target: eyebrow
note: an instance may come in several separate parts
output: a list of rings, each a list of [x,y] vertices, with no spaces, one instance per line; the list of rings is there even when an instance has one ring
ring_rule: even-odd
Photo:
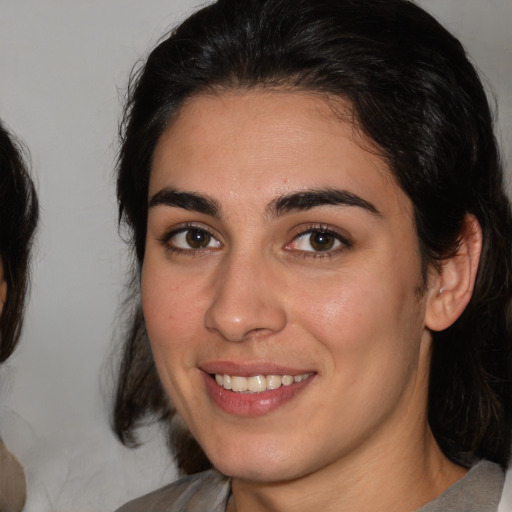
[[[164,188],[151,197],[148,206],[150,208],[162,205],[184,209],[189,211],[198,212],[218,218],[220,217],[220,207],[216,200],[197,193],[184,192],[169,188]]]
[[[378,217],[382,216],[374,204],[349,191],[330,188],[322,188],[303,191],[278,197],[271,202],[267,208],[267,212],[274,218],[294,210],[308,210],[316,207],[330,205],[336,205],[358,207],[368,211]]]
[[[334,205],[349,206],[361,208],[381,218],[381,214],[374,204],[349,191],[329,188],[312,189],[280,196],[270,202],[266,209],[268,214],[272,217],[278,217],[294,210],[308,210],[319,206]],[[170,188],[164,188],[152,196],[147,207],[152,208],[161,205],[183,209],[209,215],[217,218],[221,217],[221,209],[219,203],[214,199],[200,193],[180,191]]]

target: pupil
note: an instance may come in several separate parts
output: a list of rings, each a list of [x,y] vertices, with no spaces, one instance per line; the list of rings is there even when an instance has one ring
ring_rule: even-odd
[[[211,237],[207,232],[200,230],[189,230],[186,236],[186,240],[190,247],[195,248],[203,248],[208,246]]]
[[[316,232],[311,235],[310,242],[312,246],[315,250],[321,251],[325,251],[331,249],[334,244],[334,237],[326,233]]]

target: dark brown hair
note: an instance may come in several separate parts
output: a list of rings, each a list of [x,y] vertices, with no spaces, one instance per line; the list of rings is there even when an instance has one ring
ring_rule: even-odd
[[[0,362],[5,361],[13,352],[19,339],[23,322],[26,294],[29,282],[29,268],[30,252],[38,217],[38,202],[34,185],[29,175],[23,158],[24,150],[15,137],[6,130],[0,122],[0,251],[4,272],[4,277],[7,283],[7,298],[0,317]]]
[[[476,216],[483,230],[483,249],[473,296],[463,315],[444,332],[434,332],[429,401],[429,421],[437,441],[448,457],[465,465],[476,456],[507,465],[512,431],[511,336],[507,319],[512,289],[511,266],[511,212],[503,187],[503,178],[489,105],[480,80],[459,41],[417,5],[406,0],[220,0],[189,17],[154,49],[131,80],[121,134],[117,181],[120,220],[136,253],[134,285],[136,303],[121,362],[112,426],[124,443],[135,444],[134,429],[146,418],[158,418],[171,425],[170,440],[180,468],[187,473],[201,470],[210,464],[192,439],[184,440],[182,430],[173,426],[174,411],[159,384],[136,294],[146,235],[148,185],[153,153],[160,136],[187,99],[201,93],[234,89],[269,88],[309,91],[350,101],[359,127],[377,145],[402,189],[413,202],[415,224],[424,263],[434,265],[455,250],[467,212]]]

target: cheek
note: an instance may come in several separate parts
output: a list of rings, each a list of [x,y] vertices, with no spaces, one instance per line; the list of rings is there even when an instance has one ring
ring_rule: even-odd
[[[147,331],[150,339],[151,345],[156,357],[160,351],[179,349],[184,343],[184,341],[193,337],[194,330],[200,321],[199,316],[199,304],[200,300],[196,288],[189,281],[185,280],[175,273],[169,271],[166,265],[154,264],[150,259],[146,259],[143,268],[141,280],[141,290],[142,304]]]
[[[327,406],[337,411],[344,411],[340,418],[351,416],[355,424],[363,427],[368,422],[376,422],[391,410],[408,387],[414,374],[421,364],[420,358],[423,327],[422,316],[425,307],[417,298],[414,292],[415,287],[409,282],[394,281],[389,279],[376,281],[372,278],[350,283],[346,280],[338,283],[339,292],[317,294],[307,299],[311,307],[302,311],[302,320],[313,337],[322,344],[323,353],[327,354],[328,362],[323,368],[330,387],[340,391],[329,396],[332,400]],[[339,420],[342,429],[344,420]]]
[[[174,273],[170,273],[167,265],[153,265],[151,259],[146,259],[144,264],[141,281],[142,304],[147,331],[157,370],[163,385],[172,403],[187,417],[187,409],[196,407],[196,397],[188,394],[183,386],[183,382],[188,382],[191,376],[190,372],[195,373],[195,363],[194,356],[197,343],[201,338],[198,334],[198,326],[203,325],[199,313],[198,298],[194,287]]]
[[[314,288],[299,290],[293,295],[300,297],[294,317],[318,340],[329,350],[335,367],[339,367],[342,362],[346,373],[348,367],[354,370],[354,374],[361,370],[360,366],[370,365],[377,368],[387,364],[391,365],[403,356],[407,358],[415,357],[423,329],[424,305],[416,294],[418,272],[409,264],[410,270],[390,261],[386,266],[387,272],[382,272],[380,266],[360,267],[358,272],[341,272]],[[347,365],[343,358],[351,357],[351,364]]]

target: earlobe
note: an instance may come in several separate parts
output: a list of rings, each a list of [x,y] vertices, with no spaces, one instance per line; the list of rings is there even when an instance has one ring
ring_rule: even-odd
[[[431,278],[428,295],[425,324],[428,329],[435,331],[441,331],[453,324],[462,313],[469,302],[473,292],[482,246],[482,233],[480,225],[475,216],[467,213],[464,223],[456,253],[440,262],[441,268]]]

